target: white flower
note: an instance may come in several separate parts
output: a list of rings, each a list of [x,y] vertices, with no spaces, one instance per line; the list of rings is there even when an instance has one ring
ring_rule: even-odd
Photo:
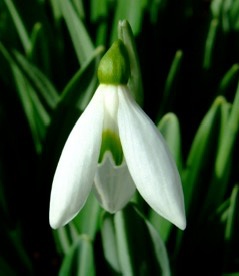
[[[186,225],[182,187],[180,179],[175,163],[163,138],[154,124],[151,120],[136,103],[131,96],[128,88],[124,80],[123,84],[100,84],[88,106],[78,120],[70,134],[62,152],[55,174],[52,187],[50,205],[50,224],[52,228],[57,228],[66,224],[75,217],[84,205],[92,188],[100,204],[108,211],[113,213],[124,207],[130,200],[136,189],[150,206],[159,214],[183,230]]]

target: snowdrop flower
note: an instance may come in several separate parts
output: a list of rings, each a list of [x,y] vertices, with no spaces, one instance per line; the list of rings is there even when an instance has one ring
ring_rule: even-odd
[[[118,40],[112,46],[102,59],[98,70],[99,86],[87,107],[76,123],[67,140],[61,155],[55,174],[52,187],[50,203],[50,224],[53,229],[63,226],[73,219],[83,207],[91,190],[93,190],[102,207],[111,213],[115,213],[127,204],[137,189],[146,202],[159,214],[183,230],[186,226],[183,193],[180,178],[174,161],[163,138],[154,124],[151,120],[136,103],[132,97],[127,84],[130,73],[130,66],[127,51],[122,41]]]

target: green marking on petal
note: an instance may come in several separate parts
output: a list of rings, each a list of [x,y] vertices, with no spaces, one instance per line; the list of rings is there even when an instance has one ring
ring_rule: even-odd
[[[130,63],[128,53],[126,48],[123,42],[119,39],[119,40],[115,41],[111,47],[106,53],[101,60],[99,65],[98,72],[98,78],[100,83],[103,84],[113,84],[117,85],[122,84],[127,84],[130,74]]]
[[[107,131],[103,131],[102,136],[102,141],[99,159],[99,163],[100,163],[104,160],[103,159],[105,152],[110,151],[112,154],[114,161],[117,166],[121,165],[121,164],[123,160],[123,152],[120,140],[117,134],[116,134],[110,130],[105,130]]]

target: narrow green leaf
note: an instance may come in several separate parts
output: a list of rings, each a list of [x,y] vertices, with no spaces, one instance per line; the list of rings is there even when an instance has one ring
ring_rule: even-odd
[[[60,9],[60,4],[59,0],[50,0],[50,1],[52,8],[55,22],[59,22],[59,21],[62,16],[61,7]]]
[[[232,104],[227,102],[226,102],[221,106],[220,121],[220,130],[218,140],[220,145],[221,142],[224,138],[224,134],[226,130],[232,106]]]
[[[157,116],[157,121],[161,118],[164,113],[170,110],[170,106],[173,98],[175,94],[175,87],[176,87],[179,76],[181,66],[183,57],[183,53],[181,50],[177,50],[175,55],[170,68],[165,84],[164,90],[163,93],[162,101],[160,105],[160,110]]]
[[[132,255],[130,251],[126,230],[127,232],[125,222],[122,211],[116,213],[115,217],[115,221],[116,235],[118,252],[120,265],[122,270],[123,275],[133,276],[134,274],[134,269],[132,261],[133,256]]]
[[[79,18],[82,19],[86,18],[85,17],[85,13],[83,4],[83,0],[72,0],[72,2],[73,6],[77,13]]]
[[[221,11],[221,17],[223,29],[226,32],[234,31],[238,31],[239,25],[238,13],[239,11],[239,1],[237,0],[232,1],[228,0],[230,1],[215,1],[219,3],[218,8],[221,8],[221,10],[218,9],[220,13]]]
[[[166,248],[163,241],[158,233],[152,225],[146,220],[146,222],[149,232],[151,236],[152,240],[154,246],[155,254],[159,263],[161,266],[162,272],[162,276],[170,276],[171,274],[170,269],[168,256]]]
[[[9,234],[11,240],[14,246],[15,252],[18,256],[21,261],[29,272],[32,271],[33,267],[30,258],[27,253],[24,247],[22,240],[22,236],[20,227],[19,226],[15,229],[10,231]]]
[[[148,216],[148,219],[153,226],[157,231],[164,242],[166,243],[170,237],[171,232],[174,227],[174,225],[167,220],[162,217],[156,213],[153,209],[151,209]]]
[[[222,5],[224,1],[222,0],[214,0],[213,2],[212,0],[210,7],[214,18],[219,18],[222,11]]]
[[[60,0],[61,6],[61,10],[62,12],[68,28],[72,41],[78,60],[80,64],[82,64],[88,60],[91,57],[94,50],[94,47],[89,36],[85,27],[82,21],[78,16],[71,3],[69,0]]]
[[[60,104],[68,105],[77,101],[80,103],[80,109],[83,110],[87,105],[94,91],[94,87],[96,86],[97,80],[96,74],[97,66],[99,60],[99,56],[103,53],[103,47],[98,47],[91,55],[89,59],[85,63],[76,73],[67,84],[61,93]]]
[[[6,49],[0,41],[0,64],[1,64],[0,68],[0,72],[1,80],[5,82],[3,83],[7,83],[12,87],[14,87],[14,81],[13,79],[11,67],[10,68],[9,63],[6,55],[7,51]]]
[[[66,255],[70,252],[72,244],[73,244],[78,241],[80,232],[78,231],[77,227],[73,221],[72,221],[63,227],[58,228],[57,230],[53,230],[53,233],[57,249],[58,249],[59,253],[64,253],[62,254]]]
[[[106,16],[107,16],[108,8],[108,1],[106,0],[102,0],[94,1],[96,0],[91,0],[90,3],[90,16],[91,22],[95,22],[99,20],[100,20]]]
[[[18,92],[25,112],[30,126],[32,131],[33,136],[35,143],[36,149],[38,153],[41,151],[42,146],[42,142],[45,136],[46,128],[49,124],[50,118],[48,114],[42,105],[34,90],[29,83],[22,74],[20,70],[16,67],[12,67],[13,73],[15,80]]]
[[[151,2],[149,9],[150,17],[152,24],[158,23],[157,22],[158,18],[160,17],[160,13],[162,13],[167,5],[167,2],[162,0],[154,0],[149,2]]]
[[[39,34],[42,30],[42,24],[39,22],[38,22],[34,24],[31,35],[31,48],[28,54],[28,57],[32,58],[34,49],[36,48],[36,45],[38,41]]]
[[[237,253],[236,255],[237,250],[238,238],[237,228],[239,216],[239,188],[238,184],[236,184],[233,189],[229,200],[229,206],[226,215],[226,219],[224,247],[224,253],[223,251],[224,259],[224,271],[226,271],[230,269],[236,261],[237,257]]]
[[[143,104],[143,86],[141,72],[136,46],[133,33],[130,25],[127,20],[122,20],[124,21],[119,21],[118,26],[118,38],[120,38],[124,43],[128,52],[130,63],[130,69],[131,73],[128,85],[133,94],[134,97],[138,104],[142,106]]]
[[[106,45],[107,41],[108,32],[109,26],[107,21],[108,11],[108,0],[102,0],[94,1],[96,0],[91,0],[90,9],[90,14],[91,22],[93,22],[97,24],[96,36],[95,43],[96,46],[101,45]]]
[[[34,64],[36,64],[38,68],[42,70],[45,74],[50,75],[51,71],[51,63],[50,65],[51,58],[49,50],[49,40],[45,33],[43,29],[43,25],[41,23],[37,22],[34,26],[31,35],[31,48],[27,56],[29,61],[30,61]]]
[[[207,70],[207,69],[211,68],[213,59],[213,51],[215,46],[216,38],[217,33],[219,24],[218,19],[212,19],[209,29],[208,34],[206,41],[205,47],[203,64],[203,68]]]
[[[163,242],[147,220],[133,207],[129,204],[126,208],[116,213],[114,218],[116,235],[117,247],[119,259],[122,275],[170,275],[169,264],[166,249]]]
[[[218,127],[220,115],[221,106],[225,103],[225,99],[222,97],[217,97],[213,104],[203,119],[193,141],[186,163],[186,167],[182,175],[183,186],[184,190],[185,206],[186,214],[195,210],[192,208],[191,203],[195,206],[197,205],[197,201],[200,200],[200,193],[203,192],[203,186],[205,185],[205,181],[203,180],[203,176],[205,173],[205,169],[207,172],[214,162],[214,152],[213,148],[215,148],[218,142]]]
[[[239,85],[238,85],[235,97],[232,106],[231,110],[225,130],[219,146],[217,160],[216,158],[216,163],[215,168],[217,177],[220,178],[224,175],[225,171],[226,166],[227,168],[227,163],[230,159],[233,152],[233,147],[236,140],[239,128]]]
[[[227,198],[225,201],[220,204],[218,208],[217,207],[215,211],[211,216],[211,218],[217,217],[215,218],[220,218],[220,222],[225,225],[226,225],[227,220],[228,216],[228,212],[230,205],[230,198]]]
[[[95,45],[97,46],[101,45],[105,45],[107,42],[108,28],[107,21],[102,21],[98,26],[97,30],[96,39]]]
[[[229,241],[233,241],[233,236],[237,234],[235,233],[236,229],[236,226],[235,228],[239,215],[239,187],[237,184],[233,189],[230,199],[230,203],[227,221],[225,232],[225,240]]]
[[[33,86],[36,91],[37,91],[39,96],[47,106],[48,108],[53,109],[55,108],[58,102],[60,97],[59,97],[58,93],[51,82],[50,81],[39,69],[32,64],[22,55],[18,52],[14,50],[14,55],[21,69],[22,70],[29,81]]]
[[[22,20],[16,8],[11,0],[4,0],[5,3],[8,9],[14,23],[18,33],[20,39],[22,44],[26,54],[27,54],[31,47],[31,42],[26,29]]]
[[[78,233],[83,234],[87,234],[93,241],[99,228],[99,217],[101,209],[93,193],[91,193],[87,200],[85,205],[78,215],[76,216],[72,222],[76,228]]]
[[[145,0],[120,0],[122,1],[117,1],[116,12],[115,11],[114,21],[112,26],[111,41],[111,45],[117,38],[117,31],[116,33],[118,23],[120,20],[125,19],[128,21],[132,28],[134,35],[138,35],[141,29],[146,2]]]
[[[239,73],[239,64],[234,64],[226,73],[223,77],[219,85],[218,94],[223,95],[225,95],[229,89],[232,84],[238,79]]]
[[[51,231],[53,232],[56,247],[59,253],[63,253],[65,255],[69,252],[72,242],[70,235],[69,230],[67,226],[63,227],[62,227],[56,230]]]
[[[117,244],[116,240],[115,227],[113,219],[113,216],[105,212],[102,222],[101,232],[103,249],[105,258],[110,265],[117,273],[121,273],[121,269],[119,263],[119,259],[117,249]]]
[[[0,50],[4,56],[8,61],[12,71],[16,86],[17,91],[19,95],[21,102],[29,124],[35,146],[37,153],[40,153],[42,148],[42,140],[44,139],[46,127],[49,125],[50,119],[48,114],[42,105],[34,90],[30,84],[24,76],[19,68],[2,44],[0,44]]]
[[[177,165],[179,172],[181,172],[182,168],[182,159],[181,138],[180,127],[179,122],[177,116],[173,113],[166,113],[159,122],[158,124],[158,128],[162,134],[166,141]]]
[[[177,50],[176,52],[170,68],[166,81],[165,85],[164,94],[164,98],[166,99],[170,96],[173,86],[174,85],[180,70],[183,56],[183,54],[182,50]]]
[[[233,150],[236,140],[238,136],[239,126],[239,85],[238,85],[236,93],[229,116],[227,122],[223,128],[223,132],[220,138],[220,142],[218,148],[213,175],[209,188],[205,202],[204,211],[204,215],[209,212],[211,212],[219,205],[223,198],[226,192],[227,188],[227,184],[229,177],[231,169],[232,158],[234,153]]]
[[[41,152],[41,139],[40,134],[38,131],[37,122],[36,124],[34,108],[33,107],[32,102],[29,95],[31,92],[29,91],[29,87],[26,81],[21,73],[17,67],[13,66],[12,65],[12,69],[14,77],[16,83],[16,87],[19,93],[20,98],[23,106],[24,111],[28,120],[35,146],[37,152]]]
[[[50,122],[50,117],[48,113],[42,104],[37,95],[35,90],[32,87],[30,83],[26,80],[26,83],[29,88],[29,99],[31,100],[35,117],[36,124],[42,141],[43,140],[44,140],[46,129],[48,126]]]
[[[91,276],[95,275],[95,269],[93,252],[92,243],[90,239],[85,235],[81,235],[83,236],[79,236],[78,240],[72,245],[69,251],[65,256],[61,267],[59,272],[59,276],[72,275],[77,275],[82,276],[87,275]]]

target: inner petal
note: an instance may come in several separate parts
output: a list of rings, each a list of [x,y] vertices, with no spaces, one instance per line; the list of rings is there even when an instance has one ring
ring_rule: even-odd
[[[111,152],[107,151],[104,156],[101,164],[98,164],[97,170],[94,181],[94,185],[93,190],[99,202],[105,210],[111,213],[114,213],[119,210],[123,208],[129,201],[133,195],[136,188],[134,183],[129,172],[124,160],[120,166],[116,166],[114,163]]]

